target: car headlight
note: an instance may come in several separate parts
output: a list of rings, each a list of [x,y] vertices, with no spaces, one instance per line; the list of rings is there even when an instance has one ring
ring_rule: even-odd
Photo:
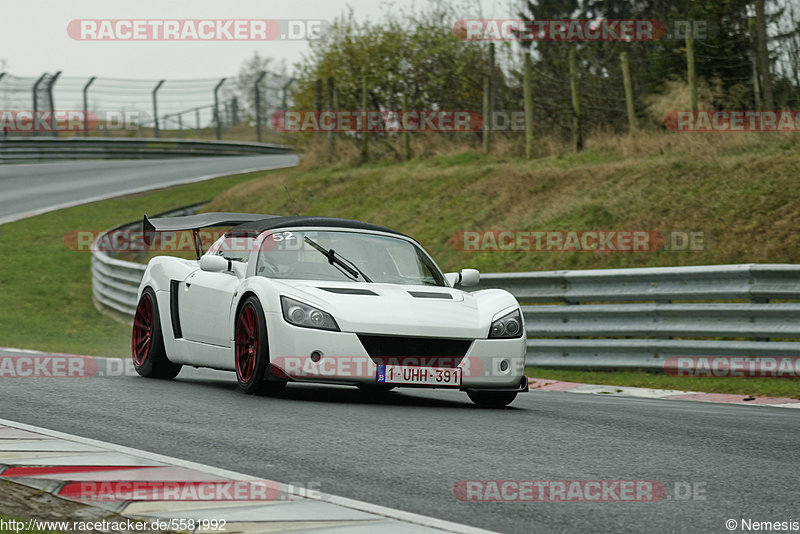
[[[519,309],[518,309],[498,319],[493,322],[490,329],[489,338],[514,338],[521,337],[523,332],[521,315]]]
[[[287,322],[296,326],[336,331],[340,331],[339,327],[334,319],[330,314],[311,306],[281,295],[281,304],[283,316]]]

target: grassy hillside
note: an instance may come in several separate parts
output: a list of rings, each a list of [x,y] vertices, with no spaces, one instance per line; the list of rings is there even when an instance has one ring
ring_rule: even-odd
[[[376,163],[353,168],[340,166],[280,171],[236,186],[220,195],[207,207],[208,211],[236,211],[289,214],[298,209],[302,214],[338,216],[361,219],[395,228],[418,238],[446,271],[471,266],[486,272],[766,262],[800,263],[800,138],[785,134],[644,135],[634,138],[600,137],[584,153],[545,157],[531,161],[466,152],[401,163]],[[670,232],[701,232],[703,240],[699,250],[639,252],[566,252],[562,251],[468,252],[456,250],[450,242],[453,233],[464,230],[657,231],[668,237]],[[290,201],[284,187],[288,188],[295,202]]]
[[[272,171],[181,186],[61,210],[0,226],[0,345],[88,354],[120,356],[129,354],[130,327],[101,316],[91,302],[90,254],[67,249],[64,236],[74,229],[103,229],[152,213],[213,198],[207,209],[287,214],[294,212],[294,203],[302,213],[359,218],[394,227],[418,238],[445,270],[474,266],[486,272],[573,268],[761,262],[800,262],[798,226],[800,219],[800,139],[791,136],[755,135],[746,137],[724,134],[719,138],[679,136],[641,136],[635,139],[608,137],[583,153],[541,158],[533,161],[463,152],[410,162]],[[553,230],[676,230],[705,232],[707,248],[701,251],[632,253],[550,252],[465,252],[454,250],[449,241],[453,232],[472,229]],[[288,187],[295,202],[290,201],[283,187]]]

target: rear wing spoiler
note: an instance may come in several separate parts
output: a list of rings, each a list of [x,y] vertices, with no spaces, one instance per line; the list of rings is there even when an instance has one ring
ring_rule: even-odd
[[[198,260],[203,252],[198,229],[211,227],[232,226],[277,217],[276,215],[255,214],[224,212],[214,212],[194,215],[185,216],[150,218],[144,214],[142,225],[143,238],[146,245],[151,246],[154,232],[171,231],[181,231],[192,230],[194,238],[193,240]]]

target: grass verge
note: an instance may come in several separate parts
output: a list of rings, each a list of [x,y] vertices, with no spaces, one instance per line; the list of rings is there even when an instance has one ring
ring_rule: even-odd
[[[525,370],[528,376],[537,378],[589,384],[597,384],[662,389],[680,390],[730,394],[753,395],[800,399],[799,387],[800,383],[797,379],[789,378],[704,377],[677,377],[664,374],[644,371],[590,371],[557,369],[538,367],[530,367]]]

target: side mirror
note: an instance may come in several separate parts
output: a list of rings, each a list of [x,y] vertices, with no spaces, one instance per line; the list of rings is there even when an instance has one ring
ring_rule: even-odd
[[[451,287],[459,284],[463,287],[475,286],[479,284],[480,280],[480,272],[475,269],[463,269],[457,273],[446,273],[445,277]]]
[[[472,286],[477,286],[480,282],[480,272],[475,269],[461,269],[460,274],[461,278],[459,284],[465,287]]]
[[[221,256],[207,254],[202,256],[199,261],[199,265],[200,269],[206,272],[224,272],[229,270],[229,260],[228,260]]]

